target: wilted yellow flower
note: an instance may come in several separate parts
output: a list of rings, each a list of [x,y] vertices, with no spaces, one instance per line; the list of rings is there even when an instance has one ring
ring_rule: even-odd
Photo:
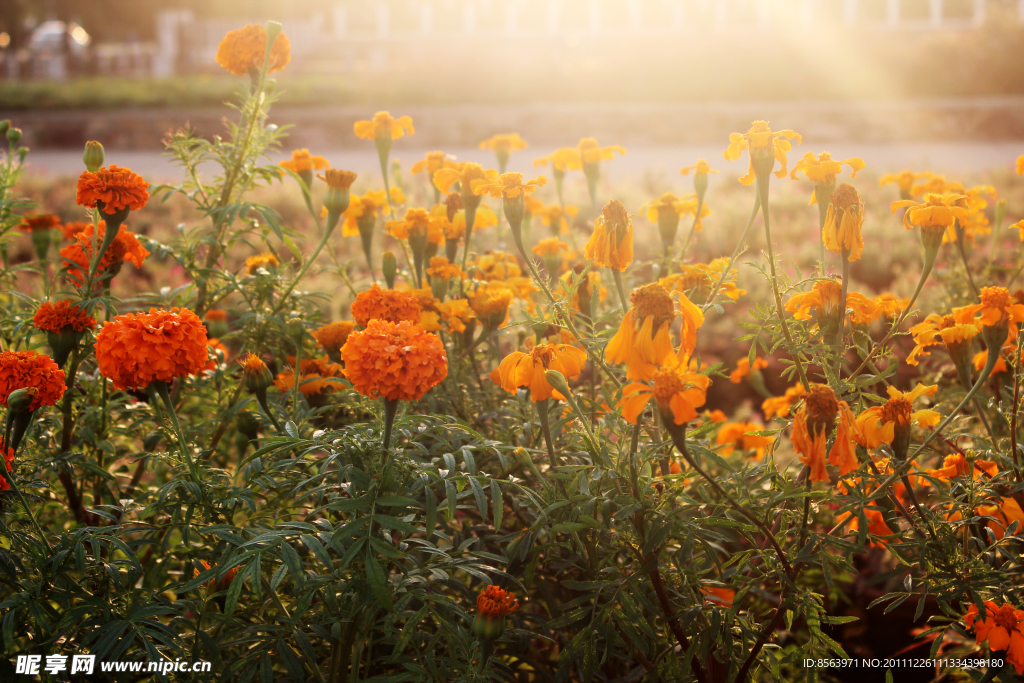
[[[357,136],[364,139],[373,140],[384,138],[393,140],[398,139],[407,134],[411,136],[415,132],[411,117],[405,116],[396,119],[386,111],[378,111],[371,120],[365,120],[357,121],[354,125],[354,131]]]
[[[598,265],[624,271],[633,260],[633,226],[624,206],[617,200],[612,200],[604,208],[601,215],[595,221],[595,229],[585,248],[585,257]]]
[[[844,254],[849,261],[859,260],[864,246],[861,231],[864,219],[864,205],[858,192],[853,186],[843,183],[831,195],[822,236],[826,248],[836,253]]]
[[[747,174],[740,178],[740,182],[746,185],[753,184],[755,177],[754,160],[763,158],[765,162],[774,159],[770,164],[774,168],[774,161],[778,161],[782,167],[774,174],[779,178],[785,177],[788,171],[786,153],[792,149],[790,140],[795,138],[799,144],[802,139],[801,135],[789,129],[772,131],[767,121],[756,120],[746,134],[736,133],[730,134],[730,145],[723,153],[725,160],[736,160],[740,158],[742,151],[747,150],[751,156]]]

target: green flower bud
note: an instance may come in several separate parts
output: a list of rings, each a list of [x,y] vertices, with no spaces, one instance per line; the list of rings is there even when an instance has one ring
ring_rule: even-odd
[[[105,158],[105,154],[103,145],[96,141],[88,141],[85,145],[83,156],[83,161],[87,169],[91,172],[97,172],[104,164]]]

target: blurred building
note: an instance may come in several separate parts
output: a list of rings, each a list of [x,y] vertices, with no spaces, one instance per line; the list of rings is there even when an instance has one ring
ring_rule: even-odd
[[[316,4],[307,17],[288,19],[285,29],[292,43],[292,72],[329,73],[390,70],[432,54],[466,52],[480,46],[514,55],[527,49],[557,55],[559,51],[622,40],[665,44],[677,39],[710,40],[717,35],[792,33],[829,31],[896,32],[972,31],[984,25],[995,4],[1017,22],[1024,22],[1024,0],[338,0],[332,5]],[[273,17],[202,18],[190,10],[164,9],[155,18],[155,41],[90,45],[85,29],[61,22],[43,22],[27,48],[15,52],[0,45],[0,73],[11,78],[64,78],[79,73],[164,76],[213,70],[216,46],[228,30]]]

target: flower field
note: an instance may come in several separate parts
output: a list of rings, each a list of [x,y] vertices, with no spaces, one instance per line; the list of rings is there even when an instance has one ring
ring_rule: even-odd
[[[120,165],[99,141],[87,144],[77,182],[32,178],[16,121],[0,122],[9,147],[0,158],[0,404],[4,409],[0,490],[0,635],[6,655],[213,663],[212,672],[181,674],[180,680],[299,681],[695,681],[703,683],[786,680],[1011,681],[1024,674],[1022,377],[1024,373],[1024,163],[957,180],[922,168],[884,175],[861,160],[799,149],[801,134],[760,121],[722,141],[721,159],[682,159],[678,176],[612,184],[605,171],[629,150],[593,137],[538,157],[515,132],[484,139],[493,169],[436,151],[407,165],[401,153],[417,122],[381,111],[354,126],[352,138],[378,151],[379,170],[357,173],[306,148],[273,165],[266,154],[287,147],[288,131],[273,125],[274,79],[290,62],[288,38],[274,22],[227,33],[216,62],[248,85],[214,140],[197,137],[184,124],[163,140],[180,173],[177,183],[159,185]],[[864,658],[917,663],[853,669]],[[24,673],[2,658],[0,679]]]

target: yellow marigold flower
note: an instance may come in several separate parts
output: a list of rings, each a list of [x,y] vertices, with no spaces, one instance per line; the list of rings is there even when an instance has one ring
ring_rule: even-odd
[[[578,207],[571,205],[566,205],[564,208],[559,205],[551,205],[546,207],[540,215],[541,222],[547,227],[551,228],[552,233],[559,234],[568,234],[570,230],[570,221],[576,218],[578,214]],[[1022,232],[1022,241],[1024,241],[1024,232]]]
[[[496,152],[500,155],[503,151],[507,154],[512,151],[519,151],[527,148],[529,144],[517,133],[509,133],[505,134],[497,134],[479,143],[480,150],[488,149]]]
[[[477,186],[487,183],[491,183],[497,179],[499,174],[496,170],[490,169],[485,170],[481,165],[470,162],[466,162],[455,168],[448,167],[437,170],[433,175],[433,184],[443,193],[448,193],[456,182],[460,183],[463,202],[465,203],[467,196],[474,195]]]
[[[484,195],[496,198],[506,198],[513,199],[525,194],[535,192],[537,188],[546,184],[547,180],[543,175],[535,179],[523,182],[523,177],[521,173],[511,172],[502,174],[496,179],[492,179],[475,185],[473,190],[476,195]]]
[[[588,165],[595,165],[601,161],[613,159],[616,152],[623,156],[627,152],[621,145],[613,145],[601,147],[595,138],[582,138],[575,150],[575,155],[566,155],[566,167],[570,170],[582,170]]]
[[[443,168],[449,168],[455,166],[455,158],[441,151],[433,151],[427,153],[424,159],[418,161],[413,164],[410,169],[410,173],[417,174],[426,171],[432,177],[434,172]]]
[[[986,349],[979,352],[973,356],[972,361],[973,366],[976,371],[981,372],[984,368],[988,359],[988,350]],[[991,374],[996,374],[1002,372],[1008,372],[1009,370],[1004,358],[1001,355],[996,361]]]
[[[883,405],[869,408],[856,418],[859,433],[856,441],[872,451],[883,443],[892,445],[897,456],[901,459],[905,457],[909,444],[911,423],[915,423],[922,427],[929,427],[937,425],[941,418],[940,414],[931,410],[912,411],[912,402],[923,396],[933,396],[937,389],[937,385],[926,386],[919,383],[912,391],[904,393],[892,386],[888,387],[889,400]]]
[[[784,418],[789,416],[792,406],[801,400],[806,395],[806,391],[804,387],[800,382],[795,385],[787,389],[784,395],[780,397],[772,397],[764,400],[762,404],[762,410],[766,420],[770,420],[774,417]]]
[[[1009,226],[1008,225],[1008,229],[1016,229],[1019,231],[1018,235],[1021,241],[1024,242],[1024,219],[1023,219]]]
[[[908,356],[906,361],[911,365],[919,365],[919,357],[931,355],[926,349],[930,346],[937,345],[941,341],[946,342],[947,347],[951,344],[968,342],[979,333],[978,327],[974,325],[974,312],[962,307],[954,310],[952,315],[945,315],[929,314],[924,321],[910,328],[910,332],[915,342],[915,346]]]
[[[585,257],[599,266],[613,268],[623,272],[633,260],[633,227],[629,216],[621,202],[613,199],[604,208],[601,215],[595,221],[595,229],[585,248]]]
[[[698,159],[697,163],[691,166],[680,168],[680,175],[687,175],[692,171],[698,174],[719,173],[718,170],[711,169],[708,163],[703,159]]]
[[[233,75],[244,76],[252,69],[260,70],[265,56],[268,35],[264,26],[257,24],[250,24],[242,28],[229,31],[219,45],[215,58],[216,62]],[[290,60],[290,42],[282,31],[275,38],[270,54],[268,73],[283,70]]]
[[[1024,175],[1024,155],[1022,155],[1016,159],[1016,173],[1019,175]]]
[[[753,365],[751,365],[748,357],[742,357],[737,363],[736,369],[729,375],[730,382],[738,384],[744,377],[748,376],[751,372],[755,372],[763,368],[767,368],[769,364],[766,360],[759,357],[755,357]]]
[[[497,225],[497,215],[486,205],[481,204],[478,208],[475,215],[473,229],[474,233],[479,230]],[[460,238],[465,235],[466,225],[466,220],[465,209],[459,209],[455,214],[451,222],[451,232],[456,235],[456,239]]]
[[[915,180],[932,178],[934,174],[927,172],[916,173],[909,170],[905,170],[897,174],[889,174],[883,175],[880,179],[880,186],[884,186],[888,184],[897,184],[898,188],[903,199],[909,199],[911,196],[911,190]]]
[[[310,173],[314,170],[330,169],[330,164],[324,157],[317,155],[312,155],[307,148],[292,150],[291,159],[280,161],[278,166],[285,169],[293,171],[297,174]],[[352,174],[352,180],[355,180],[355,174]]]
[[[570,253],[570,246],[556,237],[541,240],[532,248],[532,252],[539,257],[555,256],[559,256]]]
[[[509,310],[513,297],[513,292],[508,288],[485,285],[479,287],[469,295],[469,305],[478,320],[487,328],[497,329],[504,325],[508,318]]]
[[[785,309],[792,314],[795,320],[808,320],[812,317],[810,312],[812,308],[816,309],[820,327],[822,321],[836,319],[843,313],[840,302],[842,286],[839,278],[825,278],[815,281],[810,292],[794,294],[785,305]]]
[[[470,324],[475,324],[476,319],[475,314],[471,308],[467,299],[454,299],[447,301],[438,303],[437,308],[441,317],[445,322],[447,329],[450,333],[460,333],[465,331]]]
[[[640,208],[640,213],[644,214],[649,221],[659,225],[664,217],[674,218],[677,223],[682,216],[696,214],[698,203],[697,195],[692,193],[679,197],[672,193],[666,192],[661,197],[648,203]],[[701,203],[701,213],[694,226],[697,231],[702,231],[702,223],[700,219],[711,214],[707,204]]]
[[[260,269],[276,268],[280,265],[276,256],[271,253],[263,253],[254,256],[248,257],[245,262],[245,266],[248,274],[253,275]]]
[[[852,158],[844,160],[833,160],[829,152],[823,152],[816,156],[813,152],[807,152],[795,165],[790,175],[791,179],[797,179],[798,172],[803,172],[807,180],[812,181],[815,185],[822,184],[833,186],[837,177],[841,172],[844,164],[849,166],[851,170],[851,178],[855,178],[858,171],[865,167],[865,163],[860,158]],[[813,191],[809,205],[817,204],[817,193]]]
[[[605,301],[607,296],[607,289],[601,286],[601,276],[599,271],[593,269],[588,270],[585,277],[579,277],[583,270],[583,265],[577,265],[560,277],[560,286],[562,291],[569,293],[574,277],[580,280],[571,296],[570,307],[574,310],[588,316],[591,312],[592,296],[597,293],[599,302]]]
[[[827,211],[825,224],[823,230],[823,240],[826,248],[833,252],[846,255],[849,261],[860,260],[864,245],[861,232],[864,219],[864,204],[858,192],[853,186],[843,183],[832,194]]]
[[[388,208],[387,196],[383,190],[368,190],[363,196],[353,195],[350,200],[349,206],[343,213],[344,221],[342,227],[342,236],[360,236],[360,223],[369,223],[369,229],[372,230],[378,216],[382,215]]]
[[[386,111],[378,111],[371,120],[365,120],[357,121],[354,125],[354,132],[359,138],[371,140],[382,139],[398,139],[407,134],[411,135],[415,133],[411,117],[405,116],[396,119]]]
[[[606,346],[605,360],[611,364],[627,363],[627,380],[650,380],[658,366],[663,366],[674,352],[669,330],[677,315],[676,304],[669,292],[659,284],[651,283],[633,291],[631,295],[631,305],[623,319],[617,332]],[[679,355],[689,357],[696,346],[696,331],[704,322],[703,312],[691,303],[684,295],[680,295],[679,310],[683,317],[681,333],[682,340]]]
[[[403,219],[394,221],[388,221],[385,226],[389,234],[396,239],[409,240],[411,246],[416,240],[423,241],[424,248],[427,243],[440,245],[445,243],[445,236],[442,224],[432,218],[430,214],[426,209],[418,208],[410,208]]]
[[[680,425],[696,419],[697,415],[696,409],[705,404],[707,388],[710,384],[710,378],[706,375],[688,371],[686,363],[671,355],[667,366],[657,369],[653,376],[651,385],[635,382],[624,387],[618,406],[622,409],[623,418],[635,425],[639,416],[653,397],[664,420]]]
[[[707,264],[700,263],[680,266],[680,273],[674,273],[660,279],[658,283],[667,288],[685,294],[695,301],[706,301],[711,294],[711,290],[718,282],[729,261],[725,258],[718,258]],[[738,269],[730,269],[728,275],[723,282],[718,292],[735,301],[748,292],[737,287],[733,281],[738,273]]]
[[[982,472],[990,477],[995,477],[999,471],[998,465],[994,462],[977,459],[969,463],[964,456],[959,453],[954,453],[945,457],[941,468],[924,470],[940,480],[948,481],[954,478],[969,477],[973,474],[974,479],[981,479]]]
[[[872,299],[856,292],[848,292],[847,297],[847,304],[846,308],[851,311],[850,316],[851,321],[855,324],[870,325],[879,314],[877,303]]]
[[[554,370],[560,372],[568,380],[573,380],[579,376],[586,361],[587,354],[584,350],[568,344],[537,344],[527,353],[516,351],[504,358],[498,368],[498,384],[506,391],[513,394],[520,388],[528,388],[532,402],[554,398],[561,400],[567,398],[548,383],[544,375],[545,370]]]
[[[983,328],[996,328],[1003,325],[1009,326],[1008,332],[1007,343],[1016,340],[1018,329],[1017,323],[1024,322],[1024,304],[1016,303],[1007,288],[1001,287],[983,287],[980,293],[981,303],[965,307],[964,310],[976,314],[980,312],[978,321]]]
[[[550,165],[556,175],[562,174],[569,169],[569,164],[578,157],[578,150],[575,148],[568,147],[555,150],[551,155],[539,158],[533,159],[533,165],[538,168]]]
[[[503,251],[493,250],[480,255],[473,264],[475,274],[481,279],[492,283],[522,276],[522,270],[516,257],[512,254]]]
[[[898,209],[906,207],[903,219],[906,230],[912,230],[915,225],[922,227],[922,240],[928,253],[928,249],[936,250],[946,238],[946,233],[953,229],[957,220],[966,220],[968,211],[966,207],[960,204],[966,195],[949,194],[928,194],[924,202],[920,203],[910,199],[893,202],[890,209],[894,214]]]
[[[799,461],[810,468],[810,482],[829,481],[825,454],[828,436],[838,426],[834,444],[828,455],[828,463],[838,466],[840,477],[858,468],[854,440],[860,437],[859,429],[846,402],[838,400],[831,388],[820,384],[812,384],[811,389],[794,418],[792,437],[794,448],[800,455]]]
[[[890,293],[884,293],[875,298],[876,308],[876,317],[884,315],[890,318],[894,319],[910,304],[910,298],[902,298]]]
[[[736,133],[730,134],[730,144],[723,154],[725,160],[736,160],[740,158],[742,151],[747,150],[750,154],[750,163],[747,174],[740,178],[740,182],[746,185],[753,184],[755,177],[753,161],[755,155],[760,155],[767,159],[773,158],[781,164],[780,170],[774,172],[778,178],[786,177],[788,170],[786,153],[792,149],[790,140],[795,138],[799,144],[802,139],[801,135],[791,130],[772,131],[767,121],[756,120],[746,134]]]
[[[718,452],[723,456],[731,455],[736,449],[755,452],[754,459],[759,460],[763,459],[768,445],[772,442],[772,438],[749,433],[764,430],[764,426],[753,422],[723,423],[716,436],[716,443],[723,447]]]

